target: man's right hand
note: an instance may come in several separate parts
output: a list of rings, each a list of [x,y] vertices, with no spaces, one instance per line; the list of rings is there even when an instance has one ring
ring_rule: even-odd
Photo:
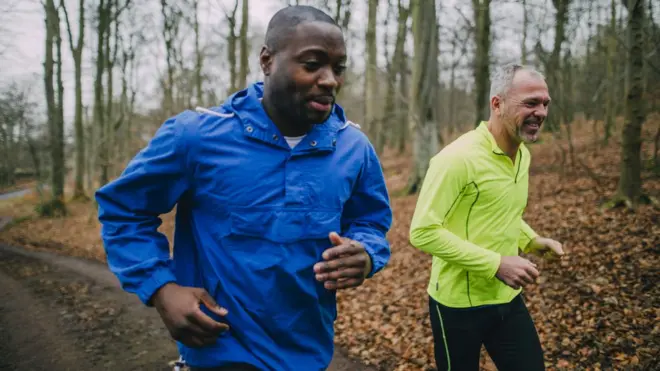
[[[173,338],[189,347],[200,347],[213,344],[221,333],[229,329],[229,325],[215,321],[200,309],[200,304],[204,304],[211,312],[223,317],[227,315],[227,310],[219,306],[206,290],[198,288],[180,286],[174,283],[168,283],[159,289],[153,296],[153,303]]]
[[[532,284],[539,275],[536,265],[528,260],[518,256],[502,256],[501,259],[499,268],[495,276],[506,284],[516,290],[529,284]]]

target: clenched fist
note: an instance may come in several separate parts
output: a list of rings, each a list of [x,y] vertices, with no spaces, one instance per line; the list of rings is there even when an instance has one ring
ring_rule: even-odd
[[[204,304],[209,310],[220,316],[227,316],[227,310],[218,305],[205,289],[180,286],[174,283],[168,283],[157,291],[153,299],[153,303],[174,340],[178,341],[190,347],[200,347],[213,344],[221,333],[229,329],[229,325],[215,321],[201,310],[200,304]]]
[[[502,256],[501,259],[499,268],[495,276],[506,284],[516,290],[534,282],[539,275],[536,265],[528,260],[518,256]]]

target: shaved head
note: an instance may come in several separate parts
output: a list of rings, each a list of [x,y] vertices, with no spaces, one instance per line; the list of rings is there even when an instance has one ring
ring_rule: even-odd
[[[321,22],[330,24],[339,27],[333,18],[324,12],[312,6],[298,5],[284,8],[278,11],[270,20],[267,29],[265,39],[265,45],[272,54],[280,50],[292,36],[298,25],[308,22]]]

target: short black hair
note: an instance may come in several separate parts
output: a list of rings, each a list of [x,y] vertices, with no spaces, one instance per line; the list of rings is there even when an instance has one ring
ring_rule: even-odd
[[[276,12],[269,22],[268,25],[265,38],[265,46],[272,52],[276,52],[283,46],[285,41],[289,38],[298,25],[304,23],[317,21],[331,24],[341,28],[332,17],[321,10],[312,6],[302,5],[296,5],[283,8]]]

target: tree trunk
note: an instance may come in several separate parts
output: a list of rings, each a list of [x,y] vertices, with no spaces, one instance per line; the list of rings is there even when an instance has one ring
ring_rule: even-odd
[[[476,102],[475,106],[476,110],[476,115],[475,126],[478,126],[480,122],[488,117],[489,99],[489,58],[490,36],[490,14],[489,10],[490,0],[473,0],[474,13],[476,25],[475,39],[476,45],[476,53],[474,65],[474,74],[476,89]]]
[[[526,66],[527,62],[527,49],[526,45],[527,41],[528,22],[528,12],[527,7],[526,0],[522,0],[523,18],[522,34],[521,49],[521,63]]]
[[[45,5],[45,23],[46,27],[45,48],[44,75],[45,91],[47,110],[47,115],[49,134],[49,140],[51,144],[51,156],[54,156],[55,147],[53,144],[54,138],[57,138],[56,129],[57,124],[54,122],[57,118],[56,109],[57,111],[54,80],[54,59],[53,50],[55,42],[55,35],[57,27],[56,20],[56,9],[54,4],[54,0],[46,0]],[[54,182],[53,172],[51,167],[51,186]]]
[[[389,63],[386,101],[385,105],[386,113],[383,122],[391,134],[389,144],[393,146],[399,143],[400,127],[406,127],[401,123],[406,121],[401,119],[402,116],[397,103],[400,100],[397,96],[397,80],[402,73],[400,70],[402,64],[401,61],[404,57],[404,44],[406,33],[406,24],[408,16],[408,10],[401,5],[401,0],[399,0],[397,8],[398,15],[397,18],[397,33],[395,41],[395,48],[390,63]]]
[[[380,125],[378,121],[378,106],[377,102],[378,88],[377,50],[376,39],[376,21],[378,4],[378,0],[369,0],[368,5],[368,18],[365,38],[367,59],[366,61],[365,92],[365,118],[364,122],[366,130],[375,141],[375,146],[377,151],[382,151],[382,130],[380,130]]]
[[[240,59],[239,82],[239,89],[243,89],[247,87],[247,78],[249,71],[248,56],[249,58],[249,50],[247,30],[248,30],[249,10],[248,0],[242,0],[242,20],[240,32]]]
[[[62,72],[62,40],[60,28],[60,22],[59,11],[55,9],[54,18],[56,24],[54,28],[55,32],[55,44],[57,57],[56,68],[57,100],[56,119],[54,120],[55,128],[55,138],[51,139],[52,152],[53,178],[52,188],[54,199],[64,202],[64,186],[66,174],[66,167],[64,155],[64,119],[63,115],[64,103],[64,88]]]
[[[625,121],[622,133],[621,161],[621,172],[618,184],[618,195],[630,208],[635,208],[641,200],[642,193],[641,186],[641,135],[642,125],[645,120],[645,102],[642,97],[644,84],[643,77],[644,51],[644,0],[625,2],[629,12],[630,50],[629,48],[627,75],[629,83],[629,88],[627,94]]]
[[[100,165],[101,171],[99,179],[99,186],[105,185],[108,181],[108,176],[107,171],[103,171],[104,165],[107,161],[108,150],[103,135],[106,125],[104,104],[103,80],[105,69],[105,37],[106,31],[109,25],[110,17],[108,13],[109,3],[112,0],[100,0],[98,8],[97,48],[96,63],[96,69],[94,87],[94,105],[93,122],[96,127],[93,131],[95,135],[93,139],[97,147],[95,149],[97,157],[95,165]],[[95,166],[92,171],[96,170]]]
[[[61,40],[58,9],[55,7],[54,0],[46,0],[45,4],[46,22],[46,32],[44,74],[45,88],[47,104],[51,161],[51,182],[52,200],[48,209],[52,206],[56,210],[64,212],[64,170],[63,141],[63,121],[62,114],[63,90],[61,70]],[[55,47],[57,55],[53,56],[53,47]],[[42,214],[49,214],[53,212],[43,212]]]
[[[25,123],[26,127],[25,136],[28,148],[33,165],[34,166],[35,174],[38,185],[40,185],[42,181],[41,164],[39,154],[36,145],[30,135],[27,122]]]
[[[398,151],[400,154],[404,153],[406,146],[409,141],[410,133],[410,126],[408,121],[411,108],[409,102],[403,101],[409,99],[410,94],[408,62],[407,57],[404,51],[404,57],[401,66],[401,70],[399,84],[399,99],[396,100],[397,108],[397,112],[399,112],[400,125],[399,126],[400,129]]]
[[[562,98],[560,65],[561,61],[561,51],[562,45],[565,39],[565,25],[567,20],[568,8],[571,0],[552,0],[554,6],[556,10],[554,46],[548,62],[547,71],[550,92],[555,97],[561,110],[564,105],[564,99]],[[561,115],[555,115],[549,115],[547,121],[549,131],[560,131],[560,125]]]
[[[88,107],[85,107],[85,119],[86,131],[88,146],[86,146],[87,152],[86,156],[87,178],[87,189],[91,190],[94,188],[95,172],[96,167],[98,158],[98,153],[96,152],[97,144],[97,136],[96,132],[98,128],[94,121],[89,119],[89,111]]]
[[[128,101],[128,74],[127,70],[130,56],[130,51],[122,50],[121,69],[121,91],[119,107],[119,117],[117,118],[114,130],[117,144],[116,152],[116,161],[123,164],[124,158],[128,144],[128,136],[126,120],[129,102]]]
[[[451,131],[453,132],[457,127],[455,120],[455,106],[456,86],[455,82],[456,72],[456,68],[458,67],[458,63],[455,61],[453,61],[451,66],[450,77],[449,92],[448,115],[448,123]],[[456,39],[452,39],[452,56],[454,56],[458,44]]]
[[[108,144],[107,147],[109,151],[107,167],[106,171],[110,174],[114,175],[118,157],[118,153],[116,149],[117,135],[117,129],[120,124],[122,119],[121,112],[122,107],[117,105],[114,94],[114,75],[118,52],[120,35],[119,30],[120,21],[119,16],[119,4],[115,1],[114,8],[114,12],[111,12],[112,22],[114,22],[114,32],[108,32],[107,37],[108,56],[107,65],[107,79],[106,88],[108,92],[108,96],[106,110],[107,123],[105,137]],[[119,109],[120,115],[116,114]],[[111,46],[111,37],[113,41]]]
[[[161,0],[161,12],[163,19],[163,31],[166,55],[166,74],[167,72],[164,91],[164,106],[165,114],[168,116],[172,115],[175,109],[174,106],[174,81],[175,57],[174,44],[178,30],[178,19],[171,5],[168,5],[167,0]]]
[[[589,0],[587,20],[587,34],[590,38],[592,34],[593,16],[593,0]],[[579,101],[583,102],[584,112],[586,122],[588,123],[591,119],[593,112],[593,108],[588,99],[581,98]],[[586,51],[585,60],[586,66],[591,66],[591,57],[592,53],[591,49],[591,43],[590,41],[585,44]],[[582,78],[582,84],[586,87],[592,86],[591,74],[585,73]]]
[[[397,141],[397,147],[399,154],[404,152],[409,131],[408,118],[408,109],[402,98],[408,98],[409,94],[407,80],[408,71],[405,50],[405,44],[408,32],[407,24],[410,13],[410,7],[406,7],[402,5],[401,0],[398,1],[398,15],[397,34],[393,59],[394,67],[398,73],[399,78],[398,87],[398,94],[395,92],[396,99],[394,101],[395,110],[396,114],[393,119],[396,119],[395,124],[398,130],[396,135]]]
[[[607,88],[607,94],[605,112],[604,139],[603,140],[604,144],[607,145],[611,136],[612,129],[614,125],[615,115],[616,114],[615,105],[617,85],[615,82],[615,73],[614,68],[616,52],[616,7],[615,0],[611,0],[611,11],[610,26],[608,31],[607,54],[607,78],[608,83]]]
[[[426,174],[431,157],[437,153],[438,147],[437,124],[434,115],[434,106],[437,101],[436,92],[438,77],[438,30],[436,16],[435,0],[414,0],[413,17],[414,52],[412,83],[410,99],[411,107],[409,117],[413,139],[413,159],[414,163],[407,189],[408,195],[417,192]]]
[[[115,0],[108,3],[108,15],[109,19],[108,26],[105,33],[104,55],[106,58],[105,62],[106,80],[106,101],[104,105],[105,110],[104,129],[101,133],[101,141],[103,144],[104,152],[103,156],[104,160],[101,164],[101,173],[104,184],[108,182],[110,178],[114,150],[113,129],[113,111],[115,108],[114,101],[114,81],[113,77],[116,46],[113,51],[111,45],[112,36],[116,37],[116,29],[113,36],[112,24],[113,12],[113,5],[116,13],[117,4]],[[114,22],[119,22],[115,18]]]
[[[77,41],[74,45],[72,30],[64,0],[60,3],[64,12],[70,48],[74,62],[75,88],[75,109],[74,118],[75,140],[75,176],[73,200],[86,200],[84,185],[85,167],[85,146],[83,122],[82,89],[82,55],[84,42],[85,16],[85,0],[79,0],[78,35]]]
[[[200,35],[199,12],[199,0],[194,0],[193,4],[194,12],[193,28],[195,41],[195,75],[196,105],[200,106],[204,106],[202,83],[203,57],[201,48],[200,43]]]
[[[226,95],[234,94],[238,89],[237,61],[236,52],[236,44],[237,38],[235,29],[236,27],[236,16],[238,5],[238,0],[235,0],[234,7],[231,14],[225,14],[229,25],[229,32],[227,36],[227,54],[230,76],[230,85]]]

